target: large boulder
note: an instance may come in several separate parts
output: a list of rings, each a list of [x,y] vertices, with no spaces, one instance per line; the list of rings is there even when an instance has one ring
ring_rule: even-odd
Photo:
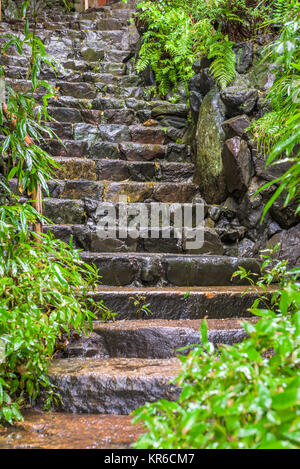
[[[222,151],[225,139],[224,132],[222,128],[222,124],[225,119],[225,110],[220,98],[219,92],[213,88],[205,97],[201,105],[197,127],[196,136],[197,153],[196,158],[196,164],[194,180],[199,186],[202,195],[208,203],[220,203],[226,199],[227,192],[222,159]]]

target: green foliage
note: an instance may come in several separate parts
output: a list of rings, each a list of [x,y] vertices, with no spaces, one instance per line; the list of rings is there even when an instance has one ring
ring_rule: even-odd
[[[149,22],[148,30],[144,33],[143,42],[139,54],[139,58],[136,67],[139,72],[146,69],[149,64],[155,73],[159,94],[166,95],[170,88],[176,88],[179,81],[187,82],[189,78],[193,75],[192,65],[194,60],[194,26],[192,20],[186,13],[183,8],[174,8],[169,6],[163,2],[157,3],[148,2],[138,5],[142,11],[140,19]]]
[[[102,304],[96,304],[89,295],[97,282],[97,274],[96,269],[82,262],[77,251],[59,240],[54,240],[50,235],[43,235],[41,240],[34,236],[29,225],[35,221],[37,214],[29,204],[19,205],[0,206],[0,338],[6,345],[5,362],[0,364],[0,396],[3,389],[6,394],[0,402],[0,422],[5,420],[11,423],[15,418],[20,418],[18,411],[25,399],[32,403],[44,388],[47,404],[58,397],[50,384],[47,373],[49,361],[54,353],[56,341],[61,338],[63,333],[69,334],[71,329],[82,333],[91,328],[91,320],[96,317],[109,318],[109,313]]]
[[[300,335],[300,285],[297,279],[300,269],[288,272],[284,262],[272,267],[272,261],[268,257],[264,264],[266,276],[259,281],[266,291],[271,280],[278,278],[280,282],[279,288],[273,295],[270,305],[263,294],[260,300],[256,301],[250,311],[260,318],[257,323],[243,321],[243,326],[249,337],[244,342],[231,346],[223,346],[216,350],[212,344],[207,341],[207,324],[204,320],[201,325],[201,346],[195,346],[187,356],[181,357],[182,370],[175,382],[183,388],[178,403],[162,400],[153,404],[148,404],[134,412],[136,421],[143,421],[148,432],[140,438],[134,448],[158,449],[284,449],[300,447],[300,355],[299,351]],[[246,277],[250,274],[241,269],[239,275]]]
[[[49,234],[37,235],[32,232],[32,227],[37,221],[51,223],[40,216],[28,202],[23,204],[12,191],[11,180],[15,179],[17,191],[30,196],[39,183],[47,193],[47,181],[52,178],[53,169],[57,166],[52,157],[40,147],[45,137],[51,138],[55,136],[45,123],[49,118],[47,111],[48,99],[54,95],[54,91],[48,83],[40,79],[41,67],[46,65],[55,70],[57,65],[53,59],[47,55],[43,43],[35,34],[35,27],[30,31],[26,20],[23,40],[13,35],[4,35],[7,41],[1,52],[7,52],[12,46],[23,56],[25,46],[31,48],[32,53],[27,77],[31,82],[31,89],[24,93],[17,93],[7,86],[7,114],[0,109],[0,132],[4,137],[0,144],[1,160],[0,196],[4,204],[0,206],[0,345],[5,344],[5,359],[0,365],[0,423],[7,422],[11,423],[22,418],[20,410],[24,403],[34,402],[43,390],[46,405],[59,399],[49,381],[48,372],[49,362],[55,351],[55,343],[74,329],[80,334],[91,330],[91,320],[96,317],[110,320],[113,316],[103,303],[95,303],[89,294],[99,282],[96,269],[81,261],[78,251],[73,248],[71,238],[70,245],[55,239]],[[41,105],[36,97],[41,88],[45,88]],[[23,17],[30,2],[24,2],[21,17]],[[36,18],[36,10],[32,16]],[[28,140],[29,136],[33,144]]]
[[[265,59],[274,64],[276,68],[276,74],[274,83],[266,97],[272,106],[272,112],[267,113],[252,126],[254,133],[258,140],[258,148],[267,155],[266,165],[276,165],[285,162],[290,162],[290,168],[283,175],[263,186],[260,190],[263,190],[271,185],[275,184],[279,186],[266,205],[263,214],[263,218],[274,202],[281,194],[285,194],[285,207],[294,198],[299,199],[300,193],[300,157],[299,153],[300,131],[300,54],[299,39],[300,23],[299,19],[300,5],[298,1],[294,0],[285,1],[277,0],[274,7],[275,15],[271,23],[281,28],[280,36],[266,48]],[[300,204],[298,204],[297,213],[300,209]]]
[[[45,123],[50,119],[47,111],[48,99],[54,96],[55,91],[49,83],[40,79],[41,68],[46,65],[56,72],[57,64],[56,60],[47,55],[45,48],[40,38],[36,36],[34,32],[29,31],[29,23],[26,19],[24,30],[24,38],[22,39],[12,34],[0,35],[7,40],[1,51],[5,54],[10,48],[14,48],[22,56],[26,47],[31,49],[31,58],[26,79],[31,80],[32,87],[24,93],[15,92],[10,86],[6,86],[6,101],[8,116],[3,113],[2,105],[0,108],[0,133],[5,137],[0,144],[2,172],[8,181],[15,177],[18,182],[18,187],[22,193],[26,189],[30,192],[40,184],[47,193],[47,181],[53,176],[53,169],[58,166],[54,159],[46,152],[42,150],[40,145],[46,137],[50,138],[57,137]],[[37,92],[44,90],[42,97],[42,104],[37,101]],[[34,145],[28,145],[25,140],[26,134],[34,141]],[[29,2],[24,2],[22,16],[26,13]],[[11,122],[16,119],[14,127]]]
[[[235,63],[236,61],[235,54],[232,48],[234,44],[232,41],[229,41],[227,35],[222,40],[218,41],[214,41],[211,45],[209,49],[208,58],[212,58],[214,59],[210,67],[210,70],[212,74],[220,84],[221,88],[225,88],[235,77]]]
[[[139,53],[137,69],[140,72],[150,65],[155,73],[159,95],[166,95],[170,88],[176,88],[179,81],[186,84],[193,74],[192,65],[196,58],[205,55],[212,59],[210,70],[222,88],[228,85],[233,79],[235,75],[235,55],[233,51],[234,39],[241,37],[251,38],[255,33],[258,26],[269,17],[270,8],[267,1],[258,2],[255,8],[247,7],[246,0],[238,0],[234,2],[227,0],[192,0],[188,2],[184,0],[158,0],[154,1],[145,1],[137,6],[141,11],[137,20],[147,28],[143,36],[143,43]],[[239,33],[244,30],[244,37]]]

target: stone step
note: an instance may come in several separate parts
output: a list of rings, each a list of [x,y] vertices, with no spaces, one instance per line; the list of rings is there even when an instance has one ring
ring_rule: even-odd
[[[59,86],[62,81],[67,90],[66,95],[72,95],[72,87],[75,88],[75,97],[78,97],[78,92],[84,90],[80,88],[80,83],[85,83],[81,85],[86,87],[88,83],[93,84],[98,84],[91,89],[102,90],[102,87],[105,87],[105,83],[99,85],[99,75],[108,74],[111,76],[116,76],[117,84],[122,83],[126,85],[126,81],[141,84],[141,79],[136,75],[127,75],[125,80],[119,79],[126,73],[126,65],[122,63],[101,62],[98,64],[96,63],[90,70],[84,66],[84,62],[77,61],[83,65],[83,69],[79,69],[75,70],[71,68],[66,68],[62,69],[58,68],[56,72],[46,67],[41,71],[40,78],[51,83],[55,86]],[[25,66],[13,65],[14,66],[8,65],[4,65],[4,73],[6,78],[10,78],[14,80],[25,80],[29,69]],[[18,61],[17,63],[25,65],[25,61]],[[113,86],[108,88],[115,92],[115,87]],[[2,62],[10,63],[9,60],[2,60]],[[60,92],[64,91],[63,87]],[[10,56],[2,56],[6,58]],[[79,67],[79,63],[75,66]]]
[[[102,125],[97,128],[99,137],[99,141],[78,140],[62,140],[62,144],[58,139],[42,143],[42,147],[54,156],[69,157],[89,157],[95,160],[109,159],[114,160],[118,159],[123,160],[140,162],[145,161],[155,161],[164,160],[167,162],[176,162],[187,163],[191,162],[191,151],[188,146],[181,144],[170,143],[166,145],[137,143],[125,141],[130,138],[130,131],[128,126],[114,125]],[[123,143],[113,143],[123,141]]]
[[[195,234],[190,230],[192,239],[185,239],[185,233],[178,235],[174,230],[173,226],[163,227],[157,226],[156,230],[158,234],[156,238],[152,237],[150,229],[146,225],[136,232],[134,236],[120,237],[118,231],[109,237],[105,235],[104,230],[100,225],[99,220],[99,229],[95,223],[95,218],[101,219],[100,215],[95,215],[95,211],[91,213],[90,208],[96,208],[90,201],[85,203],[81,201],[53,199],[45,199],[44,206],[44,215],[52,221],[55,225],[44,225],[44,232],[52,232],[55,237],[69,243],[71,235],[73,239],[73,245],[79,249],[91,252],[96,252],[117,253],[121,252],[136,253],[165,253],[188,254],[223,255],[225,250],[217,230],[205,228],[201,234],[203,241],[193,249],[190,242],[195,239]],[[115,221],[112,219],[111,226],[115,227]],[[170,235],[169,239],[166,236],[166,230]],[[104,222],[108,223],[106,217]],[[105,213],[104,207],[102,213]],[[88,224],[84,224],[87,220]]]
[[[82,178],[94,181],[107,180],[118,182],[128,180],[140,182],[148,182],[152,181],[163,182],[191,182],[194,171],[194,164],[190,163],[184,163],[154,162],[142,162],[102,159],[96,161],[86,158],[77,158],[57,157],[56,160],[62,167],[55,171],[56,178],[72,180]]]
[[[55,103],[53,101],[49,107],[50,116],[59,122],[70,122],[70,118],[75,123],[85,123],[95,125],[105,124],[120,125],[146,124],[152,126],[152,121],[156,122],[168,131],[172,127],[172,132],[169,136],[172,141],[180,143],[186,129],[185,125],[177,127],[178,122],[174,120],[170,119],[155,121],[151,118],[151,110],[146,101],[141,101],[143,104],[143,108],[139,110],[130,107],[130,103],[127,107],[127,99],[124,103],[125,105],[121,108],[109,108],[102,110],[93,109],[91,105],[89,108],[89,101],[79,103],[75,97],[60,96]],[[91,131],[91,136],[87,135],[85,138],[90,140],[95,138],[93,129],[87,129]],[[104,104],[109,104],[109,100]]]
[[[91,295],[96,301],[101,302],[110,310],[116,314],[115,320],[152,320],[156,319],[167,320],[198,320],[206,317],[210,320],[217,319],[221,321],[225,319],[248,318],[253,318],[253,316],[248,310],[253,304],[260,294],[266,298],[266,302],[270,301],[274,289],[271,288],[266,292],[253,287],[237,286],[231,286],[181,287],[127,287],[103,286],[99,287],[97,291]],[[146,305],[149,311],[142,307]]]
[[[23,409],[24,420],[8,427],[0,427],[0,449],[56,449],[75,449],[79,450],[86,449],[130,449],[131,446],[144,431],[142,424],[132,424],[132,416],[118,415],[88,414],[83,415],[61,412],[45,412]]]
[[[122,142],[119,147],[120,152],[126,156],[133,151],[137,154],[139,146],[135,147],[134,144],[142,145],[146,144],[151,146],[147,148],[153,149],[157,145],[162,146],[172,142],[172,132],[176,129],[170,128],[165,128],[157,126],[130,125],[105,124],[97,126],[90,124],[86,124],[78,123],[73,126],[75,140],[84,140],[85,135],[86,136],[93,141],[101,140],[107,141]],[[140,157],[148,160],[146,148],[141,149],[146,153]],[[158,152],[160,158],[161,156],[161,150],[158,146]],[[174,133],[176,136],[176,131]],[[164,156],[164,151],[162,153]]]
[[[190,183],[167,183],[145,182],[108,182],[110,181],[99,182],[81,179],[83,180],[62,180],[51,182],[49,184],[50,197],[65,199],[81,199],[85,196],[96,200],[94,201],[113,202],[119,202],[119,196],[127,196],[128,203],[146,202],[183,203],[192,203],[194,198],[198,195],[198,187]]]
[[[202,320],[169,320],[157,319],[137,320],[132,319],[107,323],[99,322],[93,322],[93,331],[90,336],[84,336],[79,339],[75,337],[55,356],[63,358],[92,358],[114,358],[118,357],[126,358],[166,359],[180,355],[185,355],[192,349],[192,345],[201,343],[199,332]],[[217,346],[221,344],[232,345],[242,341],[247,335],[238,318],[228,318],[226,319],[208,319],[208,341]],[[183,347],[191,347],[186,350],[177,351]],[[255,322],[254,318],[248,318],[249,322]]]
[[[86,413],[115,414],[126,415],[147,402],[154,402],[162,398],[173,400],[179,398],[180,389],[173,384],[168,383],[179,373],[181,368],[179,360],[175,358],[161,360],[156,359],[113,358],[107,359],[87,358],[83,360],[71,358],[53,360],[49,368],[50,380],[62,398],[62,402],[59,406],[60,411],[75,413]]]
[[[251,272],[258,274],[260,273],[260,264],[259,259],[209,255],[196,255],[156,254],[135,253],[131,254],[127,253],[110,253],[110,254],[82,252],[82,259],[88,263],[96,265],[102,278],[103,285],[112,286],[184,286],[189,288],[193,286],[226,286],[248,284],[247,280],[236,278],[232,278],[233,273],[238,270],[240,266]]]

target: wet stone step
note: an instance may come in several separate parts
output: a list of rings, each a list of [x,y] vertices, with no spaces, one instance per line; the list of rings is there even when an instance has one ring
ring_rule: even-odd
[[[94,160],[111,159],[118,159],[132,161],[150,161],[165,160],[168,162],[179,162],[186,163],[191,162],[191,150],[187,145],[171,143],[166,145],[134,143],[130,142],[119,144],[113,142],[120,141],[131,138],[130,128],[126,126],[110,126],[102,125],[96,128],[100,137],[99,141],[77,140],[63,140],[62,143],[57,140],[47,141],[40,146],[54,156],[69,157],[89,157]]]
[[[50,381],[54,384],[62,399],[59,410],[74,413],[91,413],[128,415],[134,410],[148,402],[154,402],[162,398],[173,400],[179,398],[180,388],[168,382],[177,375],[180,369],[180,362],[175,358],[162,360],[156,359],[113,358],[109,359],[86,358],[84,359],[54,359],[50,366]]]
[[[167,320],[157,319],[137,320],[133,319],[109,323],[93,322],[93,331],[89,337],[84,336],[79,339],[75,337],[70,340],[66,347],[59,351],[56,357],[65,358],[83,358],[87,357],[108,358],[124,357],[129,358],[167,359],[181,354],[186,355],[193,347],[183,351],[178,351],[179,348],[186,347],[201,343],[199,330],[202,320]],[[243,340],[247,335],[241,324],[241,320],[236,318],[225,319],[208,319],[208,341],[217,346],[221,344],[232,345]],[[252,318],[247,320],[253,322]]]
[[[43,230],[52,232],[55,237],[69,243],[71,235],[75,247],[91,252],[125,252],[132,253],[136,252],[153,253],[201,254],[214,255],[223,255],[225,250],[217,231],[212,229],[205,229],[203,233],[203,244],[195,249],[190,248],[191,240],[195,240],[195,233],[193,233],[193,238],[186,240],[184,235],[179,237],[172,226],[162,228],[156,227],[157,237],[151,237],[151,227],[140,227],[134,235],[123,236],[119,237],[118,225],[118,221],[112,220],[110,225],[116,232],[109,236],[105,236],[103,225],[108,223],[107,218],[104,214],[105,219],[100,227],[100,222],[94,224],[95,215],[89,213],[90,207],[94,208],[90,201],[74,203],[74,200],[46,199],[45,204],[44,215],[56,224],[52,225],[45,225]],[[170,237],[165,237],[167,231]],[[130,224],[134,223],[129,217]],[[88,225],[84,225],[87,220]]]
[[[253,318],[253,316],[248,310],[262,292],[254,288],[242,286],[234,286],[181,287],[144,287],[140,288],[132,287],[110,287],[100,286],[96,293],[91,294],[94,299],[105,304],[109,309],[118,314],[114,319],[123,320],[152,320],[156,319],[171,320],[192,320],[205,318],[222,320],[230,318],[236,320],[236,318]],[[263,294],[267,301],[271,301],[272,290],[271,288]],[[148,311],[142,308],[146,304]]]
[[[191,203],[198,193],[198,187],[190,183],[166,183],[144,182],[111,182],[107,181],[103,182],[99,182],[81,179],[83,180],[60,180],[49,183],[49,191],[51,197],[65,199],[81,199],[84,197],[89,197],[99,201],[114,202],[119,202],[120,196],[127,197],[127,203],[148,202],[181,203]]]
[[[214,286],[249,285],[248,281],[244,279],[232,278],[233,273],[241,267],[256,274],[260,274],[260,263],[258,259],[210,255],[182,255],[170,254],[120,253],[116,254],[96,253],[82,252],[82,259],[88,263],[96,265],[102,278],[103,285],[112,286],[124,286],[128,285],[143,286],[183,286],[187,287],[196,286]]]
[[[55,173],[57,179],[80,179],[80,178],[92,180],[108,180],[118,182],[128,180],[142,182],[150,181],[169,182],[191,182],[194,171],[194,165],[190,163],[147,162],[141,162],[103,159],[99,160],[93,160],[86,158],[71,158],[57,157],[56,160],[61,166]]]
[[[103,449],[111,449],[130,448],[132,445],[144,431],[143,426],[139,424],[132,425],[132,416],[118,415],[88,414],[76,414],[61,412],[41,412],[30,410],[23,410],[24,421],[16,423],[14,426],[0,428],[0,449]]]
[[[102,111],[109,109],[115,109],[119,111],[124,108],[130,109],[136,111],[147,111],[150,119],[151,115],[151,110],[157,106],[160,101],[150,100],[151,99],[121,98],[117,96],[124,85],[120,84],[113,85],[99,82],[97,82],[96,85],[99,92],[96,100],[85,99],[84,97],[80,98],[75,98],[72,96],[65,96],[57,94],[54,98],[49,98],[49,107],[52,108],[62,107],[67,108],[86,109]],[[125,75],[117,80],[121,82],[126,79],[127,84],[135,80],[136,76],[134,75]],[[21,88],[23,83],[28,89],[30,86],[30,82],[25,82],[21,80],[17,80],[13,86]],[[160,122],[151,118],[149,125],[153,122]],[[37,96],[37,99],[41,99],[43,95],[41,92],[41,96]],[[95,103],[96,109],[93,108],[93,103]],[[64,80],[65,85],[69,83]],[[85,75],[90,76],[90,73]],[[81,82],[85,83],[82,79]],[[72,84],[78,84],[77,82]]]

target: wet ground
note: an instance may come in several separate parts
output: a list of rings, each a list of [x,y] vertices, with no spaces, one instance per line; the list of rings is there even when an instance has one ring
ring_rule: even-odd
[[[132,417],[119,415],[106,415],[51,413],[46,413],[35,411],[26,411],[24,414],[24,421],[19,423],[12,427],[0,428],[0,449],[115,449],[130,448],[143,431],[142,425],[131,425]]]

